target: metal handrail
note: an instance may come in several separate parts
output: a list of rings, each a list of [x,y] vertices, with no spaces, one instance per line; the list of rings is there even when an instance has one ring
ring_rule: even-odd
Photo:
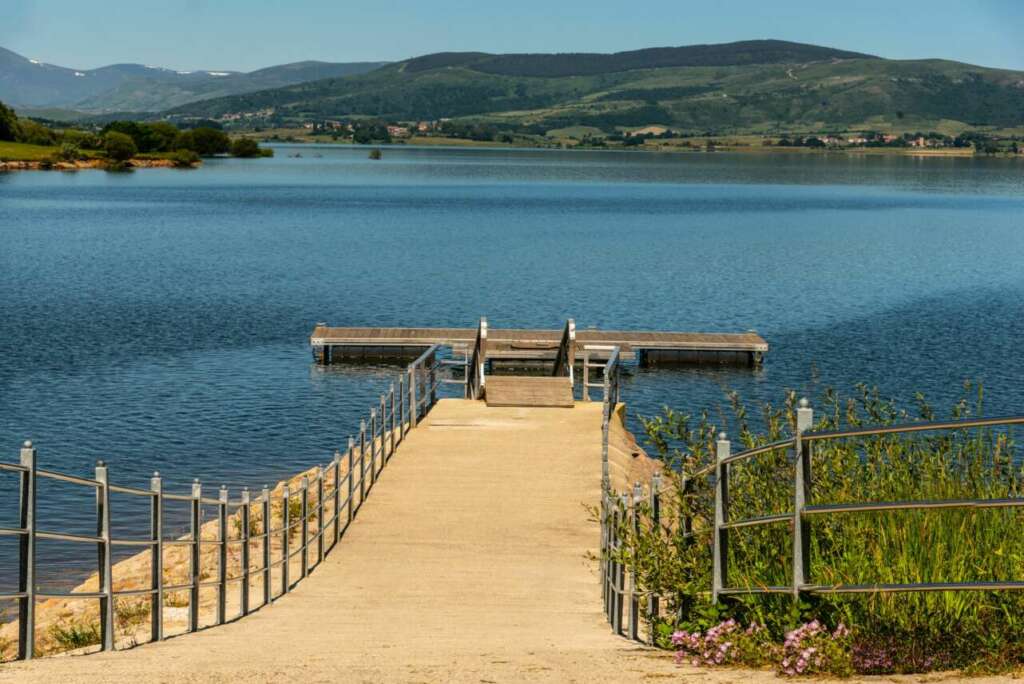
[[[574,384],[574,372],[576,345],[576,327],[574,319],[569,318],[563,330],[555,360],[552,373],[553,377],[568,377],[570,380],[570,384]]]
[[[164,493],[160,473],[153,473],[149,490],[110,483],[108,465],[97,462],[95,479],[39,469],[36,449],[27,441],[20,453],[20,463],[0,463],[0,470],[19,473],[20,490],[18,527],[0,527],[0,535],[19,538],[18,588],[15,592],[0,594],[0,599],[18,600],[18,659],[35,657],[36,602],[44,598],[100,600],[101,650],[114,650],[115,598],[123,596],[150,596],[152,641],[163,641],[163,600],[167,592],[189,592],[188,632],[199,629],[199,589],[210,587],[218,588],[217,625],[226,623],[226,592],[229,585],[241,584],[240,618],[288,593],[335,548],[366,499],[378,477],[408,433],[437,401],[439,363],[436,358],[440,345],[433,345],[415,360],[370,410],[369,441],[366,421],[361,421],[359,443],[351,436],[344,454],[338,450],[329,464],[302,478],[301,486],[293,493],[290,478],[274,501],[281,501],[281,525],[272,526],[272,494],[266,486],[255,498],[244,488],[240,498],[232,499],[223,485],[215,497],[204,497],[200,481],[194,480],[190,494]],[[38,590],[36,540],[46,539],[95,544],[97,548],[99,589],[91,592],[47,593]],[[96,490],[96,535],[42,530],[37,527],[37,484],[42,477]],[[150,497],[149,537],[135,540],[111,537],[111,493]],[[114,589],[112,548],[118,546],[151,548],[151,587],[146,589]],[[165,547],[189,546],[189,582],[175,585],[163,584]],[[189,504],[189,533],[177,539],[163,539],[163,510],[167,500]],[[216,578],[200,582],[201,548],[214,547],[219,558]],[[203,539],[202,506],[216,507],[217,538]],[[240,546],[242,575],[227,575],[228,546]],[[262,576],[262,604],[250,606],[250,578]],[[300,576],[292,583],[288,561],[299,555]],[[291,521],[290,500],[301,500],[301,514]],[[228,518],[234,518],[240,526],[238,539],[228,533]],[[272,543],[280,538],[282,558],[271,561]],[[252,513],[259,512],[262,532],[250,531]],[[275,592],[270,571],[280,567],[280,592]],[[289,550],[297,529],[300,538],[294,550]],[[260,548],[256,560],[251,557],[254,541]],[[345,474],[340,473],[342,460],[347,461]],[[325,487],[325,479],[333,482],[329,492]],[[325,502],[332,503],[329,517]]]
[[[482,398],[485,390],[486,380],[485,368],[487,351],[488,328],[487,319],[482,317],[479,323],[472,354],[468,355],[468,364],[466,368],[466,398],[476,400]]]
[[[807,400],[801,400],[796,411],[796,430],[794,436],[734,453],[725,433],[719,434],[713,462],[683,476],[683,495],[691,490],[694,481],[714,475],[714,497],[713,520],[699,531],[693,531],[693,519],[687,513],[675,533],[688,542],[701,532],[710,534],[712,555],[712,601],[728,595],[783,593],[799,597],[802,593],[833,594],[845,593],[1024,590],[1024,581],[934,582],[894,584],[822,585],[810,582],[809,544],[811,531],[808,520],[811,516],[904,510],[974,509],[1024,507],[1024,496],[992,499],[965,499],[811,504],[813,444],[831,440],[936,431],[949,431],[1024,424],[1024,416],[1014,416],[925,422],[852,429],[812,432],[813,412]],[[621,575],[636,570],[625,568],[616,555],[620,547],[618,528],[627,523],[639,527],[639,516],[647,515],[655,529],[666,529],[659,521],[660,485],[657,474],[651,481],[649,508],[642,512],[639,507],[643,494],[638,482],[631,496],[617,495],[607,487],[601,501],[602,584],[607,618],[617,633],[622,634],[624,603],[629,602],[630,638],[639,638],[637,624],[639,613],[638,596],[647,596],[647,621],[653,622],[660,598],[635,588],[637,578],[631,575],[629,589],[625,587]],[[729,587],[727,569],[728,540],[731,529],[788,522],[793,545],[791,583],[785,586]],[[730,521],[728,495],[730,466],[779,449],[793,450],[793,509],[786,512]]]

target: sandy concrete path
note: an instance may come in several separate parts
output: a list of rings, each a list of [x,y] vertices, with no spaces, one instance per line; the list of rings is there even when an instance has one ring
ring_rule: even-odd
[[[242,621],[159,643],[117,653],[51,658],[0,666],[0,680],[21,682],[274,680],[281,681],[408,682],[639,681],[684,675],[669,659],[612,636],[603,619],[596,565],[585,558],[599,542],[597,524],[590,522],[584,504],[599,500],[601,404],[580,404],[574,409],[487,408],[484,403],[443,399],[399,449],[338,550],[291,594]],[[690,671],[688,682],[704,676]]]

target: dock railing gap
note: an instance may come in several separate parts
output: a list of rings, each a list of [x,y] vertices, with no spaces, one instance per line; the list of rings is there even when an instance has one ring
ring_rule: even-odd
[[[396,449],[438,401],[438,345],[433,346],[407,367],[368,410],[372,428],[368,446],[366,419],[361,420],[358,443],[350,436],[344,454],[338,448],[326,470],[321,464],[310,468],[311,474],[303,475],[296,491],[286,479],[278,497],[265,485],[254,502],[248,489],[241,489],[238,499],[231,499],[228,487],[220,486],[216,498],[204,498],[202,484],[195,478],[188,493],[167,492],[162,476],[156,471],[144,489],[112,484],[111,466],[100,460],[91,478],[40,469],[36,445],[25,441],[17,463],[0,462],[0,470],[18,474],[18,528],[0,527],[0,535],[18,537],[17,591],[0,594],[0,601],[14,601],[17,606],[18,632],[17,659],[27,660],[36,657],[37,602],[48,599],[98,601],[100,650],[119,649],[115,631],[118,597],[146,597],[150,604],[150,640],[156,642],[166,639],[164,605],[169,594],[187,592],[186,634],[202,628],[200,590],[208,587],[218,593],[211,627],[245,617],[287,593],[309,576],[336,548],[371,490],[367,485],[367,465],[374,482],[395,455]],[[98,590],[89,592],[39,592],[37,542],[40,538],[95,546]],[[87,535],[37,529],[38,480],[54,480],[94,491],[96,533]],[[151,554],[148,589],[115,589],[113,573],[113,549],[122,546],[146,547]],[[148,521],[117,519],[117,510],[110,504],[112,491],[149,500]],[[187,582],[175,585],[164,584],[165,550],[178,546],[187,547]],[[166,501],[188,504],[188,534],[176,540],[164,537]],[[217,568],[214,579],[202,580],[203,549],[210,544],[216,548]],[[141,540],[114,537],[112,521],[148,531],[148,538]],[[203,539],[203,506],[216,507],[216,539]],[[227,615],[227,594],[237,582],[241,593],[237,616]],[[230,547],[239,546],[242,568],[237,576],[228,575]],[[273,527],[274,500],[281,506],[281,527]],[[297,519],[292,519],[289,502],[297,497],[300,503]],[[261,599],[254,603],[250,594],[254,575]],[[297,555],[299,575],[293,580],[289,567]],[[259,531],[252,530],[252,511],[259,511]],[[279,593],[274,594],[274,570],[280,574]],[[253,566],[253,544],[259,544],[258,565]],[[237,538],[232,538],[230,520],[237,519]],[[275,539],[280,539],[280,557],[274,560]],[[327,518],[325,502],[330,499],[331,515]],[[367,464],[367,446],[371,451],[371,464]],[[342,475],[342,458],[347,467]]]

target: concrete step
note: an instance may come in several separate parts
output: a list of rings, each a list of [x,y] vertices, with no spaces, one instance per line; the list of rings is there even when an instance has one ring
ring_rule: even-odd
[[[574,407],[574,401],[571,380],[567,377],[503,376],[487,376],[485,383],[485,398],[488,406],[549,407]]]

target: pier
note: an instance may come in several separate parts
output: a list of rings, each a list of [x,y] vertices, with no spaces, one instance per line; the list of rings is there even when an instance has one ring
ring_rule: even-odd
[[[767,342],[755,332],[727,333],[706,333],[659,331],[604,331],[591,328],[575,329],[576,359],[582,359],[584,347],[619,347],[621,360],[636,361],[640,366],[673,363],[760,365],[768,348]],[[465,356],[475,341],[479,328],[367,327],[338,327],[317,323],[309,339],[317,362],[327,364],[340,361],[414,358],[432,345],[448,346],[454,354]],[[489,328],[485,362],[498,365],[504,362],[512,364],[554,362],[565,329],[535,329]],[[592,352],[594,359],[607,357],[607,349]]]

